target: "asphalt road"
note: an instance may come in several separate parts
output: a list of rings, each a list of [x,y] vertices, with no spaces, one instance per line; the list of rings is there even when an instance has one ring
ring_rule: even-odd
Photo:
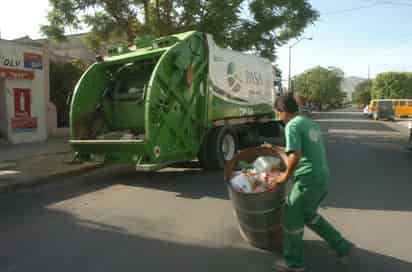
[[[126,167],[111,167],[45,186],[20,192],[0,195],[0,272],[29,271],[181,271],[270,271],[273,253],[252,248],[240,237],[225,186],[222,180],[222,172],[203,172],[194,162],[174,168],[169,168],[157,173],[137,173]],[[412,272],[412,155],[405,150],[406,132],[393,123],[374,122],[363,119],[360,114],[344,113],[321,113],[314,116],[321,126],[325,136],[332,174],[330,192],[320,211],[346,236],[359,246],[347,271],[403,271]],[[305,235],[307,271],[338,271],[334,255],[320,239],[308,230]]]

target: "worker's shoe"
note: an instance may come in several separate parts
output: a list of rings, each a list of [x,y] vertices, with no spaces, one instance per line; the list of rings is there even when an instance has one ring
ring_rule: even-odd
[[[275,260],[272,265],[272,271],[275,272],[304,272],[304,268],[294,268],[290,267],[286,264],[285,260],[281,259],[277,260]]]
[[[356,246],[352,243],[351,242],[349,248],[346,253],[342,255],[338,255],[337,259],[337,263],[343,265],[348,265],[353,256],[354,252],[356,248]]]

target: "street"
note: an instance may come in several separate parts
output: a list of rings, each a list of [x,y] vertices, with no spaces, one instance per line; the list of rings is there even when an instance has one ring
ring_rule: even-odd
[[[29,271],[185,271],[270,271],[273,253],[252,248],[240,237],[221,171],[202,171],[194,162],[183,164],[154,173],[139,173],[129,167],[113,166],[102,169],[74,178],[67,178],[51,184],[18,192],[0,195],[0,272]],[[329,193],[322,205],[321,211],[343,234],[357,245],[357,249],[347,271],[403,271],[412,272],[412,237],[410,232],[412,225],[412,154],[405,149],[407,132],[394,123],[365,120],[360,113],[340,112],[336,113],[317,113],[313,116],[320,124],[325,137],[332,176]],[[325,243],[308,230],[305,230],[307,271],[337,271],[336,259]]]

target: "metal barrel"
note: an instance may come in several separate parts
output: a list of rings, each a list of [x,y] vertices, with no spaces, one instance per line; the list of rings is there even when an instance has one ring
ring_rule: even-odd
[[[283,202],[285,198],[285,185],[276,186],[273,190],[261,193],[244,193],[234,190],[230,184],[230,180],[237,165],[240,160],[252,163],[258,156],[273,156],[282,159],[282,167],[286,168],[286,155],[281,151],[274,148],[268,148],[258,147],[256,148],[249,148],[240,152],[230,161],[225,165],[225,180],[229,192],[229,196],[233,206],[234,213],[237,218],[241,235],[247,241],[253,246],[263,249],[272,249],[281,246],[281,214]]]

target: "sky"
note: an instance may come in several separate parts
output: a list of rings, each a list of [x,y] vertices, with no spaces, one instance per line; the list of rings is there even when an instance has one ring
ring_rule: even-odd
[[[389,71],[412,71],[412,0],[309,0],[313,7],[321,13],[319,20],[307,28],[302,37],[311,37],[313,40],[302,40],[292,48],[291,72],[292,76],[318,65],[326,67],[331,66],[339,67],[344,71],[346,76],[368,77],[368,67],[372,78],[379,73]],[[11,39],[28,35],[32,38],[40,38],[39,25],[45,24],[48,6],[48,0],[2,0],[2,7],[0,11],[0,31],[2,39]],[[278,57],[276,62],[283,72],[283,78],[287,80],[288,72],[289,45],[286,45],[278,49]],[[295,43],[293,39],[289,44]]]
[[[389,71],[412,71],[412,1],[401,0],[381,1],[351,0],[340,1],[334,0],[311,0],[311,5],[321,13],[319,20],[305,30],[303,37],[312,37],[314,40],[303,40],[292,48],[292,60],[291,64],[292,76],[305,70],[318,65],[325,66],[335,66],[340,68],[344,71],[346,76],[357,76],[367,78],[369,66],[371,77],[375,77],[377,73]],[[283,77],[287,79],[288,69],[288,44],[278,50],[278,63],[283,73]]]

